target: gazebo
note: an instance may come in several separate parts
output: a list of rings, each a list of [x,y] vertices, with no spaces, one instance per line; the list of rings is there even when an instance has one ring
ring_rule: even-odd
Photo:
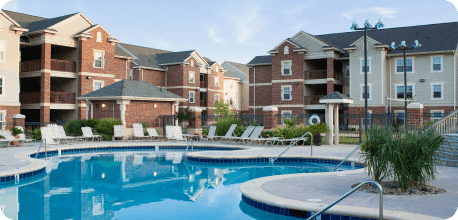
[[[339,144],[339,104],[349,104],[353,103],[353,100],[337,91],[334,92],[319,99],[319,103],[326,104],[325,113],[326,123],[331,131],[326,136],[326,140],[325,144],[328,145]]]

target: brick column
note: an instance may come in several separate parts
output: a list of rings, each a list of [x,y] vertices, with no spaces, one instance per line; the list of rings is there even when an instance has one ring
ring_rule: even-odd
[[[406,124],[407,126],[411,126],[415,128],[423,125],[422,114],[423,116],[423,105],[419,103],[411,103],[407,105],[408,111],[408,116]]]
[[[50,98],[51,86],[50,88],[51,82],[50,76],[51,66],[51,44],[47,43],[45,43],[41,45],[41,73],[40,96],[40,122],[50,122]]]
[[[193,121],[192,125],[189,125],[188,134],[197,134],[201,135],[202,131],[201,126],[202,126],[202,122],[201,118],[202,110],[200,107],[190,107],[189,110],[191,115],[189,116],[194,119],[194,123]]]
[[[77,63],[78,83],[78,93],[77,95],[78,97],[88,93],[89,92],[88,88],[92,86],[90,80],[86,78],[88,76],[78,74],[85,72],[89,72],[88,65],[82,65],[88,63],[88,58],[84,56],[83,49],[83,47],[86,42],[87,38],[85,37],[79,37],[78,40],[78,59]],[[86,116],[86,111],[89,106],[82,100],[77,100],[78,110],[78,119],[83,119],[81,120],[87,119]]]
[[[330,94],[334,92],[334,59],[332,58],[327,58],[327,94]]]
[[[19,114],[15,114],[17,115],[13,115],[13,126],[16,127],[20,126],[21,127],[24,129],[25,129],[25,115]]]
[[[273,106],[267,106],[263,108],[263,118],[264,128],[267,129],[275,129],[277,126],[277,120],[276,116],[278,112],[278,108]]]

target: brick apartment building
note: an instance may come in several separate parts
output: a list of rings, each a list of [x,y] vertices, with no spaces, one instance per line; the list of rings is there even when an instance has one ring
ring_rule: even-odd
[[[262,114],[263,107],[272,105],[278,107],[280,114],[298,114],[313,113],[324,114],[325,106],[317,101],[322,97],[335,91],[339,91],[354,100],[353,104],[345,105],[340,107],[340,113],[359,114],[364,114],[364,96],[363,92],[364,78],[364,65],[363,32],[353,32],[319,35],[313,35],[301,31],[292,37],[285,40],[268,52],[271,55],[255,57],[247,64],[250,68],[249,74],[250,90],[250,114]],[[389,113],[404,114],[404,102],[389,100],[386,104],[385,97],[396,99],[404,99],[404,78],[402,50],[392,50],[388,48],[392,41],[399,46],[404,40],[409,48],[417,39],[423,46],[412,50],[407,50],[407,97],[418,101],[423,107],[423,114],[443,115],[456,109],[457,103],[456,77],[457,73],[457,38],[458,22],[395,28],[385,28],[368,32],[368,91],[369,114],[383,114],[387,105]]]
[[[3,115],[11,116],[19,112],[26,115],[26,121],[33,122],[52,122],[60,120],[69,120],[90,118],[90,109],[94,107],[92,102],[77,98],[94,91],[124,79],[131,79],[148,82],[153,85],[187,99],[189,101],[177,103],[181,110],[193,106],[200,107],[204,110],[202,114],[212,114],[214,101],[224,99],[224,75],[225,71],[218,62],[207,61],[195,50],[174,52],[143,47],[121,43],[99,24],[95,24],[81,13],[77,13],[49,19],[6,10],[2,10],[3,17],[8,17],[15,28],[16,38],[21,39],[17,49],[12,48],[8,55],[15,53],[20,53],[20,60],[11,61],[21,68],[13,71],[17,79],[17,91],[9,90],[8,95],[12,97],[17,96],[18,100],[14,101],[16,110]],[[4,30],[10,29],[2,23]],[[6,41],[2,35],[0,42]],[[4,121],[11,120],[5,117]]]

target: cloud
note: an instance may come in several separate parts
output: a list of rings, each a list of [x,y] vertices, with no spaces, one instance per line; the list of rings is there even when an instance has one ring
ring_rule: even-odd
[[[258,33],[263,30],[267,23],[265,19],[259,13],[260,9],[259,5],[247,5],[239,7],[238,10],[231,13],[229,17],[229,21],[233,24],[233,31],[235,35],[237,41],[241,43],[245,43],[252,37]],[[240,8],[245,8],[241,11]]]
[[[352,19],[354,15],[363,14],[377,14],[387,18],[394,18],[394,15],[397,13],[398,9],[394,8],[373,7],[372,7],[371,8],[361,9],[354,9],[342,14],[342,16],[348,19]]]
[[[208,29],[208,35],[210,38],[212,40],[217,43],[225,44],[224,43],[226,42],[223,39],[218,36],[218,33],[214,28],[210,27]]]

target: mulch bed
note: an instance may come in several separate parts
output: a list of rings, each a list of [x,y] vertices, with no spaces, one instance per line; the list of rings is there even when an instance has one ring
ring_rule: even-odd
[[[390,182],[382,182],[381,186],[382,186],[384,195],[430,195],[441,194],[446,192],[445,190],[437,187],[427,185],[423,185],[418,187],[409,187],[406,192],[401,192],[401,190],[399,182],[392,181]],[[357,190],[369,193],[374,193],[378,194],[379,193],[378,189],[375,185],[371,184],[366,184]],[[351,186],[352,188],[356,187],[356,186],[361,183],[356,183]]]

